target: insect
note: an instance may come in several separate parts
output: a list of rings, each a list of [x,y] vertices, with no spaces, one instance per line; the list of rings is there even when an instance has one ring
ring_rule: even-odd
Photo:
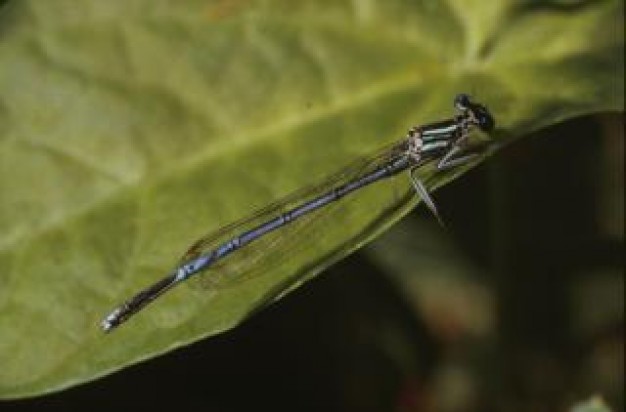
[[[376,183],[391,179],[406,171],[416,193],[437,218],[441,222],[435,203],[416,173],[423,165],[435,163],[436,171],[450,169],[466,163],[479,154],[467,151],[468,136],[474,127],[489,133],[494,127],[495,121],[485,106],[472,101],[467,94],[458,94],[453,102],[459,113],[450,119],[411,128],[402,140],[333,175],[321,184],[303,189],[265,208],[248,218],[228,226],[196,242],[183,257],[179,265],[167,276],[141,291],[107,315],[101,323],[101,327],[105,332],[114,329],[171,288],[202,272],[209,272],[208,281],[217,284],[244,277],[261,261],[268,267],[289,257],[289,247],[298,244],[298,238],[311,237],[310,226],[337,206],[356,198],[356,194],[366,190]]]

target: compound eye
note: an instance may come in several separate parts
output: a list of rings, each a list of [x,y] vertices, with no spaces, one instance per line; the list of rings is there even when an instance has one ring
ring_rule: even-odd
[[[486,132],[492,131],[495,126],[495,120],[487,110],[483,109],[475,113],[476,120],[479,128]]]
[[[461,93],[462,94],[458,94],[455,98],[454,104],[457,109],[461,111],[465,111],[465,110],[469,109],[472,104],[469,95]]]

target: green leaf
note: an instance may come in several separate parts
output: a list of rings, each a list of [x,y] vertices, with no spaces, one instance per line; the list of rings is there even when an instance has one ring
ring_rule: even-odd
[[[611,412],[611,410],[606,404],[600,396],[594,396],[588,400],[576,403],[570,410],[570,412]]]
[[[400,203],[394,213],[385,214],[370,192],[371,204],[360,205],[332,226],[318,249],[299,254],[282,270],[267,269],[264,276],[211,292],[178,287],[113,334],[103,335],[97,324],[108,310],[168,272],[191,242],[279,197],[328,174],[345,163],[402,137],[410,126],[451,115],[451,100],[457,92],[468,92],[490,107],[499,125],[492,137],[506,143],[542,126],[585,113],[623,109],[623,1],[549,2],[410,1],[270,0],[177,1],[155,0],[70,0],[4,1],[0,7],[0,366],[0,398],[22,397],[63,389],[233,327],[259,307],[275,299],[362,244],[401,217],[415,202]],[[385,217],[371,227],[372,216]],[[432,182],[437,186],[454,176]]]

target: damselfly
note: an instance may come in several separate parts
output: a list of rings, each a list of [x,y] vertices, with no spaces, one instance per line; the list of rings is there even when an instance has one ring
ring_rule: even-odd
[[[307,229],[335,207],[348,201],[374,183],[395,177],[405,170],[416,193],[439,220],[439,215],[434,202],[416,172],[424,165],[434,163],[437,171],[453,168],[466,163],[478,154],[467,151],[467,142],[470,131],[475,127],[487,132],[493,129],[495,121],[485,106],[471,101],[467,95],[459,94],[454,101],[458,114],[450,119],[425,125],[412,127],[401,141],[339,172],[321,184],[304,189],[265,208],[251,217],[228,226],[196,242],[183,257],[174,271],[164,278],[143,290],[115,309],[102,321],[101,326],[104,331],[111,331],[172,287],[202,272],[207,272],[209,283],[217,284],[244,277],[263,261],[265,268],[271,268],[273,263],[289,258],[289,247],[312,235]]]

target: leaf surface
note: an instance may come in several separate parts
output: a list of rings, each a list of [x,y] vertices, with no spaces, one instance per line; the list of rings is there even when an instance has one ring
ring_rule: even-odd
[[[342,240],[361,234],[357,243],[330,251],[302,253],[289,265],[289,272],[267,270],[267,275],[215,292],[176,288],[115,333],[103,335],[97,326],[104,314],[135,292],[166,274],[194,240],[304,185],[310,184],[349,162],[401,138],[410,126],[451,116],[451,100],[457,92],[468,92],[492,110],[499,126],[491,138],[505,143],[551,123],[586,113],[623,109],[623,1],[551,2],[517,1],[427,1],[251,0],[193,1],[140,0],[90,1],[50,0],[42,1],[4,1],[0,6],[0,366],[0,398],[24,397],[62,389],[231,328],[259,308],[372,238],[402,216],[415,202],[406,202],[372,228],[370,218],[383,212],[378,204],[359,206],[327,233],[328,245],[342,245]],[[453,176],[431,181],[438,186]]]

